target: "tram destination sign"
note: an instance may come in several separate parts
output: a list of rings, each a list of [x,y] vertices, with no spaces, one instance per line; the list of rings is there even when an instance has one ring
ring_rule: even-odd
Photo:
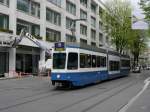
[[[55,51],[64,51],[65,49],[65,43],[63,42],[62,42],[55,43],[55,44],[54,48],[55,46]]]

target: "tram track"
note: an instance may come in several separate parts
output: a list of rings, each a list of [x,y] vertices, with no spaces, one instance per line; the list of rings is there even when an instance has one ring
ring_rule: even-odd
[[[113,87],[103,91],[102,93],[102,91],[88,97],[80,100],[76,102],[72,103],[61,108],[54,112],[63,112],[64,111],[65,112],[65,110],[72,107],[77,104],[81,103],[88,100],[98,96],[101,94],[104,94],[116,88],[118,88],[127,83],[128,81],[129,83],[128,79],[127,81],[117,84],[114,88],[114,85]],[[136,81],[126,86],[113,94],[105,98],[98,102],[83,110],[82,112],[86,112],[88,110],[93,108],[99,104],[102,103],[112,97],[115,96],[115,95],[120,93],[131,86],[132,86],[137,83],[139,82]]]
[[[115,96],[124,91],[130,87],[138,83],[139,82],[136,82],[132,83],[123,88],[118,91],[117,91],[113,94],[107,97],[92,105],[87,108],[86,108],[80,112],[86,112],[90,110],[100,104],[106,101],[114,96]]]
[[[27,101],[19,101],[21,102],[18,101],[18,103],[4,107],[0,107],[0,111],[7,110],[8,109],[17,107],[25,104],[37,101],[48,97],[51,97],[59,95],[66,93],[66,91],[62,92],[57,92],[53,91],[55,92],[50,91],[52,92],[49,91],[45,92],[47,91],[43,92],[42,92],[35,94],[24,97],[21,99],[23,100],[23,99]],[[22,98],[20,98],[16,99],[18,100]],[[38,98],[33,98],[33,97],[37,97]],[[41,97],[38,97],[39,96]]]
[[[14,104],[4,107],[0,107],[0,111],[9,110],[7,109],[18,107],[22,105],[38,101],[38,100],[42,100],[43,99],[52,97],[65,94],[67,93],[71,94],[75,92],[76,94],[76,92],[82,90],[80,91],[84,90],[82,91],[88,90],[88,92],[90,88],[90,90],[93,89],[91,90],[95,89],[104,90],[102,93],[102,91],[87,98],[85,98],[81,100],[66,106],[56,111],[56,112],[60,112],[60,110],[65,110],[67,108],[72,107],[72,106],[87,100],[94,97],[99,96],[97,95],[102,94],[106,92],[111,91],[111,90],[120,86],[124,84],[129,82],[128,78],[127,77],[126,81],[124,81],[120,83],[120,81],[121,80],[117,79],[119,81],[115,86],[115,87],[113,86],[110,88],[106,90],[105,89],[104,87],[99,87],[99,84],[92,86],[88,87],[75,90],[70,90],[72,91],[66,90],[68,91],[63,90],[55,91],[55,89],[51,89],[47,91],[39,92],[35,94],[29,95],[21,98],[15,99],[17,100],[21,99],[23,101],[18,101]],[[106,86],[108,85],[107,82],[103,84],[106,84]],[[114,83],[111,81],[108,83],[111,84],[111,82]]]

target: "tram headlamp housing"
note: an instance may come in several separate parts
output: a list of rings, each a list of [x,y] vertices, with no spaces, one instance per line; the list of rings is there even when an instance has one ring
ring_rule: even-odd
[[[60,74],[57,74],[57,78],[59,79],[60,78]]]

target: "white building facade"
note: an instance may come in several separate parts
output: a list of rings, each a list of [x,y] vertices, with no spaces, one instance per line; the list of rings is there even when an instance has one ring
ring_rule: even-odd
[[[103,6],[101,5],[100,1],[96,0],[0,0],[0,39],[1,41],[14,35],[18,35],[22,28],[33,35],[38,39],[44,42],[52,47],[54,42],[79,42],[81,43],[99,47],[103,47],[107,46],[105,35],[102,30],[103,23],[99,15],[101,15]],[[5,73],[21,72],[30,73],[37,73],[38,69],[38,60],[46,60],[45,51],[42,50],[36,45],[30,41],[28,39],[24,38],[17,48],[10,48],[12,47],[2,45],[2,42],[0,42],[0,71],[1,77]],[[71,30],[74,26],[74,32],[71,32]],[[76,20],[78,19],[87,19],[85,20]]]

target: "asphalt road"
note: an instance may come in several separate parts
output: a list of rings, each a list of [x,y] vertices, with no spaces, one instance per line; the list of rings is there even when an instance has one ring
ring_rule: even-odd
[[[62,89],[53,87],[50,82],[50,78],[35,77],[31,77],[18,79],[4,80],[0,80],[0,112],[126,112],[149,112],[150,108],[150,88],[148,84],[147,87],[143,93],[137,97],[136,96],[140,93],[144,86],[145,85],[144,80],[150,77],[149,71],[145,71],[140,74],[136,73],[137,74],[131,74],[130,76],[109,81],[102,82],[98,84],[94,85],[92,85],[82,88],[78,88],[70,90],[62,88]],[[147,105],[145,104],[148,103]]]

